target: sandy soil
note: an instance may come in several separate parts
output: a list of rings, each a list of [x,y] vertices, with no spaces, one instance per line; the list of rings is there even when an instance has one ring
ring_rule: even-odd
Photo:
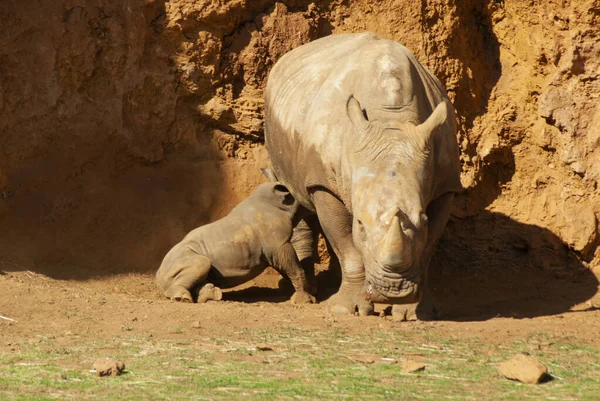
[[[580,344],[599,345],[600,315],[600,295],[579,302],[582,285],[565,279],[514,276],[465,277],[460,281],[444,282],[444,289],[435,292],[443,302],[445,315],[442,320],[431,322],[393,322],[391,316],[358,317],[330,314],[325,304],[299,306],[288,303],[291,289],[274,271],[267,272],[253,283],[226,293],[224,301],[201,304],[182,304],[170,301],[161,296],[149,275],[128,275],[82,281],[55,280],[40,274],[27,272],[7,272],[0,277],[0,314],[16,321],[0,320],[0,351],[5,352],[20,350],[41,336],[54,336],[62,346],[68,347],[79,334],[101,339],[111,339],[127,330],[161,339],[169,337],[173,329],[190,327],[195,322],[200,322],[202,330],[186,331],[186,336],[203,336],[209,329],[232,333],[240,329],[275,329],[283,323],[304,329],[326,331],[337,329],[353,332],[407,330],[422,340],[424,334],[451,339],[473,337],[495,344],[506,344],[542,333],[550,338],[575,337]],[[376,305],[376,311],[385,312],[386,305]],[[465,291],[465,280],[469,281],[469,291]],[[589,286],[590,293],[595,292],[595,286]]]

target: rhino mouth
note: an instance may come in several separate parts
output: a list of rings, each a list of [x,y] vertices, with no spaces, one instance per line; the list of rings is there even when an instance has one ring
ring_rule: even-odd
[[[419,283],[416,277],[408,277],[397,274],[385,274],[385,277],[379,277],[375,275],[367,273],[366,275],[365,290],[366,292],[365,297],[369,300],[378,303],[390,303],[394,304],[413,303],[418,301],[419,295]]]

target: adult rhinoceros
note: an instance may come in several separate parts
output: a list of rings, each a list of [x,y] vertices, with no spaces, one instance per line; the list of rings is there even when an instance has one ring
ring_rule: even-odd
[[[372,33],[332,35],[299,47],[284,55],[272,69],[267,84],[265,102],[266,125],[265,130],[266,144],[277,178],[289,188],[294,196],[309,212],[316,213],[324,233],[340,262],[342,270],[342,283],[338,292],[329,300],[332,311],[367,314],[373,310],[372,302],[407,304],[422,319],[434,308],[424,284],[430,258],[436,244],[446,225],[454,193],[460,189],[460,169],[454,110],[440,82],[418,62],[410,51],[398,43],[380,38]]]

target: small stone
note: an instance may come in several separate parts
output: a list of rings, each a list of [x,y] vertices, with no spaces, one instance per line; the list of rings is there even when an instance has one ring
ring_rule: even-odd
[[[416,361],[410,360],[406,360],[403,364],[402,369],[402,373],[406,373],[407,374],[422,371],[425,369],[425,364]]]
[[[99,359],[94,363],[93,368],[98,376],[113,376],[113,377],[121,375],[125,367],[124,363],[110,358],[105,358],[103,359]]]
[[[543,380],[548,375],[548,368],[540,362],[532,358],[522,354],[518,354],[510,360],[503,363],[498,366],[499,372],[508,379],[515,380],[525,383],[532,384],[536,384]]]
[[[194,321],[193,323],[192,321],[191,327],[194,328],[199,329],[201,328],[201,324],[200,321]]]

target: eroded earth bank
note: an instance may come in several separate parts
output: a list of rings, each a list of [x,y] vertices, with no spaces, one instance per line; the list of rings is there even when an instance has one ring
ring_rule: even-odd
[[[444,83],[459,115],[463,192],[459,197],[432,266],[436,292],[448,299],[477,296],[492,300],[489,313],[505,313],[502,303],[534,298],[551,312],[563,311],[595,295],[600,264],[600,79],[600,3],[596,0],[572,1],[473,0],[387,1],[235,1],[69,0],[30,3],[11,0],[0,11],[0,267],[4,272],[31,271],[55,278],[82,279],[125,273],[154,273],[166,251],[192,228],[224,215],[264,179],[258,169],[269,164],[263,141],[263,91],[270,68],[287,50],[331,33],[371,31],[404,44]]]

